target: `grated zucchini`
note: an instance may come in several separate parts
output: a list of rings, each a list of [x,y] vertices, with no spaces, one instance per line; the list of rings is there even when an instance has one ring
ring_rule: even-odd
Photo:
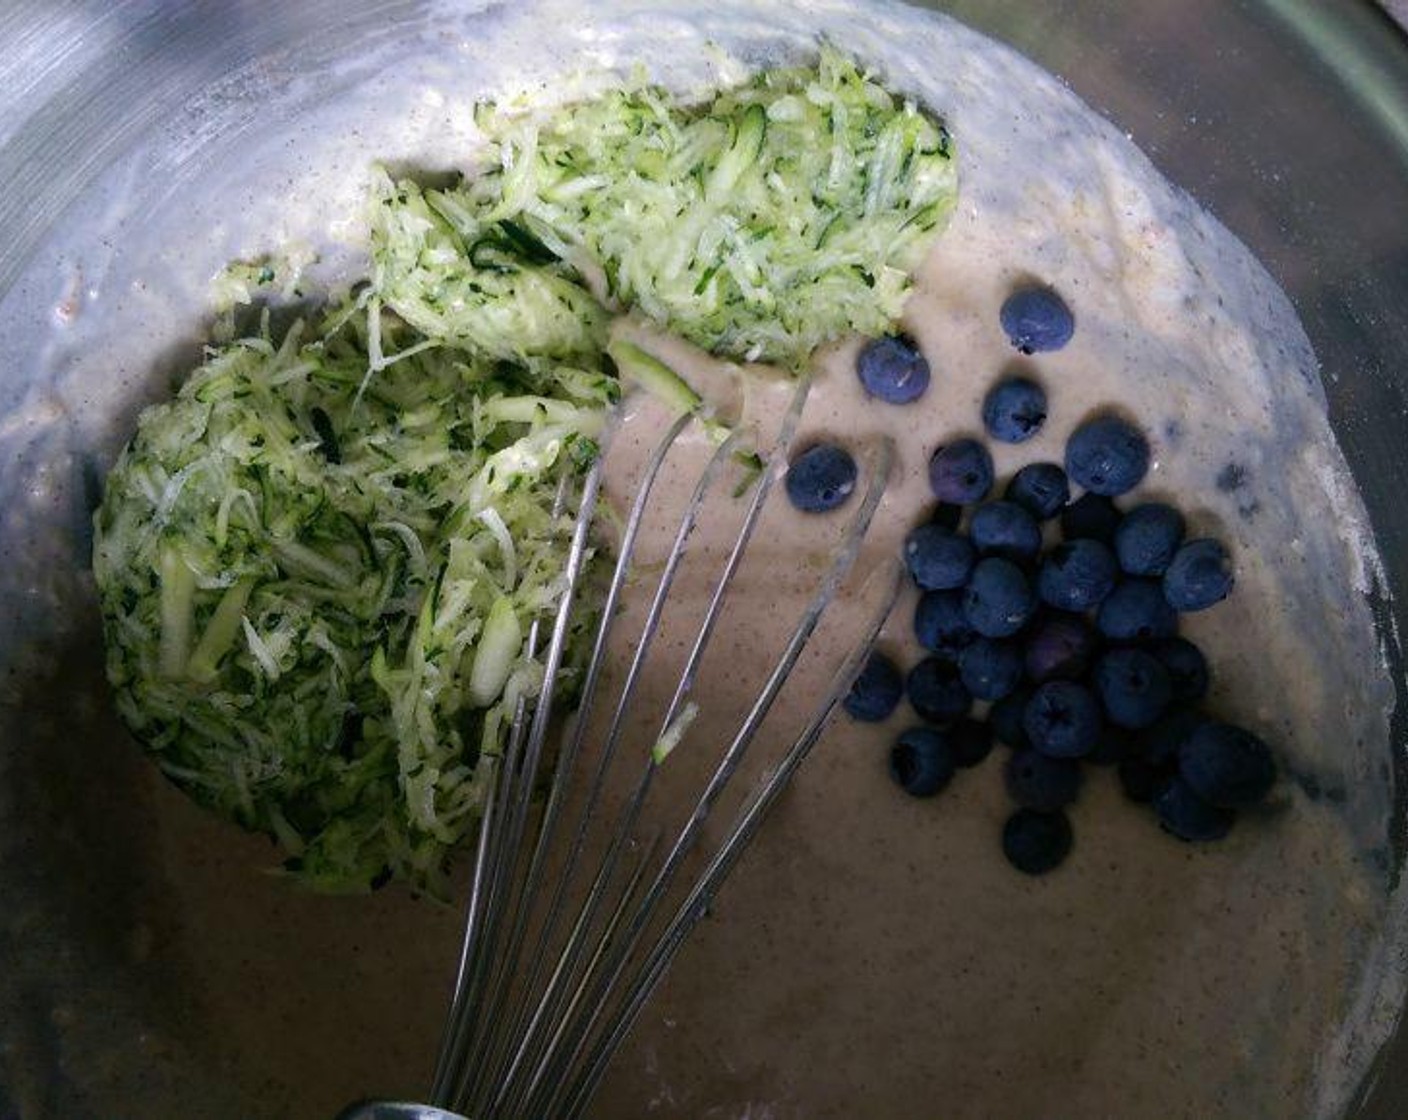
[[[716,355],[801,368],[816,347],[849,332],[881,334],[898,318],[914,270],[953,208],[958,183],[951,139],[942,124],[910,103],[893,96],[834,49],[824,47],[817,66],[770,70],[700,106],[681,108],[654,88],[625,88],[549,119],[484,110],[478,120],[497,146],[500,167],[459,191],[465,210],[488,210],[500,220],[530,221],[599,263],[609,281],[611,297]]]
[[[97,520],[94,565],[105,618],[109,672],[122,714],[166,772],[198,800],[249,828],[274,834],[291,854],[287,869],[320,889],[364,889],[390,874],[438,891],[446,853],[471,829],[483,803],[474,759],[501,748],[511,676],[523,670],[523,621],[553,608],[571,515],[550,515],[559,471],[588,464],[616,383],[604,375],[529,356],[513,367],[442,343],[382,369],[357,400],[368,362],[369,313],[339,310],[296,351],[276,349],[260,336],[215,352],[170,402],[150,409],[109,477]],[[383,312],[382,341],[397,350],[422,339]]]
[[[681,106],[660,90],[635,85],[545,118],[479,110],[499,166],[452,189],[428,189],[377,171],[370,205],[370,275],[316,323],[294,325],[277,343],[268,329],[212,349],[171,401],[148,409],[110,475],[97,516],[93,564],[104,616],[108,671],[122,716],[169,776],[200,802],[283,845],[289,873],[322,890],[361,890],[395,877],[440,892],[449,855],[473,829],[487,797],[484,757],[502,751],[514,703],[542,677],[522,647],[530,623],[555,607],[572,513],[552,514],[560,472],[586,470],[621,379],[643,385],[678,413],[697,413],[713,439],[728,434],[686,380],[637,344],[608,340],[612,315],[630,310],[716,354],[801,368],[817,346],[852,330],[878,334],[894,325],[913,270],[953,204],[956,177],[948,137],[940,123],[890,94],[829,48],[814,67],[770,71],[701,105]],[[215,285],[222,308],[251,302],[259,291],[293,291],[310,256],[233,265]],[[694,718],[690,707],[654,749],[662,761]],[[593,620],[581,611],[569,668]]]

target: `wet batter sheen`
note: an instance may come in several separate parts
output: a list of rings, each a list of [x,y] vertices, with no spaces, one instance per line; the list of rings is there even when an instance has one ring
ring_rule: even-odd
[[[446,14],[414,60],[378,72],[288,130],[301,144],[269,142],[182,198],[178,223],[118,227],[131,249],[105,278],[112,302],[74,325],[54,354],[54,397],[89,416],[81,442],[107,454],[124,438],[134,402],[160,395],[145,371],[197,320],[207,277],[225,260],[300,238],[322,250],[330,275],[355,255],[359,170],[372,155],[439,167],[473,165],[468,103],[489,89],[565,100],[639,61],[678,89],[697,89],[806,52],[822,33],[945,117],[960,150],[960,206],[921,271],[904,320],[935,370],[929,393],[909,408],[865,399],[852,372],[858,339],[819,354],[801,439],[828,436],[862,449],[885,433],[898,443],[898,465],[859,569],[872,570],[928,507],[924,465],[936,443],[980,430],[979,400],[998,374],[1019,367],[1047,386],[1051,416],[1037,440],[993,449],[1000,478],[1032,459],[1059,459],[1066,435],[1092,409],[1115,406],[1144,425],[1155,461],[1137,496],[1170,500],[1233,550],[1238,583],[1231,600],[1184,623],[1214,665],[1211,705],[1273,743],[1284,775],[1265,810],[1245,814],[1225,843],[1191,848],[1159,832],[1150,812],[1125,802],[1111,773],[1093,770],[1072,815],[1076,848],[1060,870],[1037,881],[1013,872],[1001,855],[1003,749],[931,802],[904,798],[885,774],[885,756],[906,712],[879,728],[839,721],[819,747],[648,1009],[602,1090],[594,1115],[750,1118],[1284,1117],[1332,1112],[1357,1077],[1403,988],[1391,951],[1399,911],[1387,894],[1388,682],[1366,603],[1377,573],[1367,522],[1328,426],[1308,344],[1286,299],[1242,246],[1057,81],[1001,46],[931,14],[853,2],[575,5],[549,0],[480,15]],[[261,873],[270,848],[186,804],[97,713],[89,719],[133,808],[125,833],[143,870],[122,900],[112,955],[142,992],[98,1020],[77,990],[50,976],[59,1054],[98,1116],[323,1117],[358,1094],[415,1094],[428,1077],[458,934],[458,913],[392,889],[366,899],[308,897]],[[739,704],[764,673],[833,547],[840,519],[794,514],[775,499],[698,689],[705,714],[665,769],[663,819],[705,767]],[[996,312],[1009,290],[1034,279],[1060,290],[1078,319],[1074,341],[1058,353],[1022,360],[1003,337]],[[873,590],[857,579],[822,632],[759,750],[795,731]],[[693,380],[733,394],[765,442],[792,388],[765,371],[735,372],[646,333]],[[642,742],[673,683],[668,669],[707,580],[703,567],[685,573],[686,598],[638,706]],[[622,495],[660,420],[647,404],[627,419],[612,460],[611,493]],[[713,504],[695,554],[706,561],[726,545],[737,506]],[[883,642],[900,661],[918,660],[904,598]],[[286,176],[277,206],[265,187],[274,168]],[[706,454],[696,441],[676,457],[682,469]],[[667,482],[667,500],[689,486],[682,472]],[[186,255],[193,228],[211,235]]]

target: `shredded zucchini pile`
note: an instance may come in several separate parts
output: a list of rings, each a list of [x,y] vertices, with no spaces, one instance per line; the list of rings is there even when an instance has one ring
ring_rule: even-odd
[[[801,369],[817,346],[851,332],[882,334],[898,319],[913,271],[950,213],[957,193],[951,141],[943,125],[885,90],[834,50],[824,49],[816,67],[771,70],[701,106],[683,109],[662,91],[647,87],[621,90],[547,119],[482,107],[477,121],[496,146],[498,168],[457,190],[436,193],[428,200],[474,256],[490,264],[501,238],[492,222],[506,223],[561,260],[587,259],[604,273],[608,301],[636,309],[666,329],[714,353]],[[399,291],[413,290],[428,268],[421,255],[408,269],[389,267]],[[443,314],[453,286],[425,283],[425,316]],[[420,243],[433,254],[432,236]]]
[[[356,395],[367,372],[369,319],[356,309],[309,344],[292,331],[277,348],[259,337],[223,349],[192,375],[174,401],[150,410],[108,480],[93,560],[107,623],[109,671],[123,716],[170,776],[197,799],[251,829],[271,832],[293,857],[288,866],[310,883],[332,889],[366,887],[390,873],[433,888],[447,849],[463,837],[484,799],[475,764],[480,752],[497,750],[516,695],[537,686],[533,665],[520,655],[525,625],[556,601],[570,516],[551,516],[558,464],[589,463],[615,381],[599,372],[540,360],[505,368],[448,347],[429,347],[385,367]],[[420,337],[381,315],[382,346],[413,347]]]
[[[610,342],[611,316],[633,308],[716,354],[801,366],[816,345],[852,330],[879,332],[893,325],[913,267],[953,202],[954,172],[944,129],[827,51],[817,68],[773,71],[702,106],[682,107],[654,88],[626,89],[543,120],[485,110],[480,120],[494,140],[499,169],[450,190],[428,190],[378,174],[371,206],[371,274],[316,324],[298,324],[276,343],[268,331],[213,349],[172,401],[148,409],[109,478],[96,521],[94,568],[104,614],[109,673],[123,717],[170,777],[204,805],[281,842],[288,872],[322,890],[364,890],[394,877],[439,893],[450,852],[472,831],[487,794],[481,757],[501,750],[514,703],[540,686],[541,669],[522,649],[528,626],[555,606],[573,510],[552,514],[560,477],[590,465],[622,372],[695,408],[699,397],[638,347]],[[256,281],[225,287],[247,300]],[[582,638],[593,624],[589,611],[578,613]]]

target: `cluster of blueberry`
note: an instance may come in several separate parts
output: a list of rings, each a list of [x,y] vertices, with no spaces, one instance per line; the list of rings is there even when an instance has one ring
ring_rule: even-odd
[[[1072,846],[1072,831],[1063,809],[1077,797],[1083,778],[1081,762],[1116,766],[1125,791],[1135,801],[1152,802],[1163,828],[1186,841],[1212,841],[1228,833],[1238,809],[1264,799],[1276,775],[1271,753],[1256,735],[1205,715],[1198,707],[1208,689],[1208,666],[1199,648],[1178,635],[1178,614],[1206,609],[1231,593],[1230,556],[1215,538],[1186,539],[1185,518],[1167,503],[1147,502],[1122,511],[1114,502],[1140,484],[1149,466],[1149,446],[1139,428],[1111,412],[1082,422],[1067,440],[1064,465],[1036,461],[1018,471],[995,501],[993,460],[981,441],[961,438],[937,448],[929,462],[929,481],[939,505],[905,541],[905,561],[922,594],[915,613],[914,634],[929,654],[905,675],[884,654],[874,654],[844,703],[856,720],[888,719],[904,695],[925,724],[905,731],[893,746],[889,763],[894,780],[912,796],[932,796],[948,784],[957,769],[982,762],[996,740],[1011,748],[1005,782],[1018,808],[1004,826],[1003,849],[1014,867],[1036,875],[1060,865]],[[787,490],[797,508],[819,512],[843,504],[856,485],[856,466],[844,449],[824,443],[798,456],[789,469]],[[910,403],[929,382],[928,364],[911,341],[891,336],[864,347],[857,372],[869,393],[892,403]],[[1022,289],[1004,304],[1000,322],[1023,353],[1059,348],[1072,337],[1074,322],[1063,301],[1047,289]],[[1037,432],[1046,418],[1046,394],[1031,380],[1014,376],[997,384],[983,402],[983,424],[993,439],[1019,443]],[[1049,522],[1059,523],[1059,541],[1045,548]],[[989,704],[985,719],[973,718],[974,702]],[[1084,492],[1072,502],[1072,483]]]

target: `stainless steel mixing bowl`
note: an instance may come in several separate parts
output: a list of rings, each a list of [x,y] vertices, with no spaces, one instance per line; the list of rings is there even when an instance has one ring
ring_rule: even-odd
[[[146,827],[154,791],[147,768],[106,709],[95,608],[85,571],[89,515],[102,469],[137,405],[194,357],[195,324],[167,322],[153,305],[150,328],[166,358],[155,369],[105,368],[71,353],[60,325],[101,314],[122,273],[123,244],[108,237],[104,200],[116,174],[137,212],[193,206],[188,188],[213,167],[239,171],[241,144],[346,91],[376,83],[377,69],[409,38],[434,34],[423,0],[313,0],[278,4],[239,0],[13,0],[0,6],[0,1047],[0,1117],[151,1116],[144,1093],[157,1082],[183,1115],[248,1116],[238,1091],[293,1060],[325,1080],[358,1066],[419,1071],[425,1056],[389,1041],[379,1053],[328,1054],[317,1038],[291,1039],[303,1006],[355,1000],[359,970],[394,968],[397,939],[449,935],[454,916],[431,918],[374,900],[321,904],[316,917],[292,894],[251,918],[241,892],[203,899],[203,920],[224,923],[239,954],[300,953],[307,990],[246,993],[271,1011],[265,1034],[231,1023],[228,1038],[198,1040],[220,1061],[193,1069],[179,1025],[196,972],[222,962],[172,962],[160,949],[187,918],[161,901],[173,887],[154,871],[171,839]],[[1333,422],[1374,521],[1390,582],[1378,605],[1385,634],[1408,623],[1408,272],[1408,40],[1380,8],[1355,0],[958,0],[934,4],[1027,52],[1128,131],[1169,176],[1192,191],[1258,254],[1293,298],[1319,356]],[[1366,1082],[1355,1116],[1408,1116],[1408,1030],[1399,1029]],[[1393,861],[1404,864],[1405,704],[1394,727],[1399,804]],[[86,379],[57,397],[39,388],[51,372],[75,361]],[[281,921],[322,929],[322,944],[278,945]],[[430,997],[406,1037],[431,1037],[440,1010]],[[406,991],[439,992],[442,974],[404,975]],[[192,253],[216,215],[193,216]],[[404,1014],[403,1007],[356,1005],[364,1016]],[[258,857],[247,847],[228,856],[239,867]]]

